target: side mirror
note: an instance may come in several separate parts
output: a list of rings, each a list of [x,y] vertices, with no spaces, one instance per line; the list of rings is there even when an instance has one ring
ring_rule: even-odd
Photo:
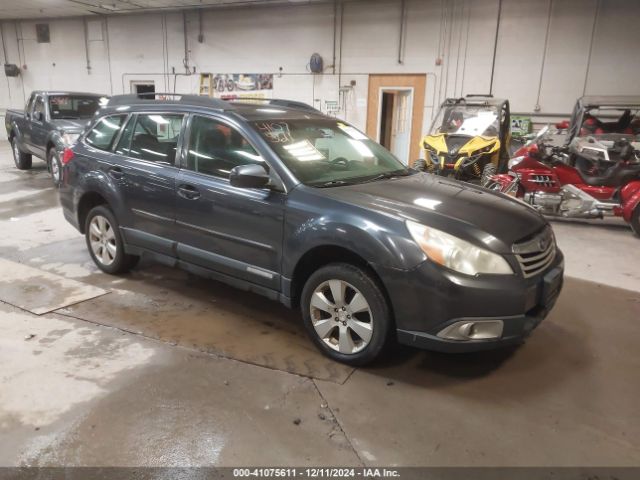
[[[270,178],[269,174],[262,165],[256,164],[247,164],[234,167],[230,172],[229,180],[232,186],[240,188],[262,188],[268,185]]]
[[[43,113],[41,112],[34,112],[34,116],[35,120],[40,121],[44,120],[43,119]]]

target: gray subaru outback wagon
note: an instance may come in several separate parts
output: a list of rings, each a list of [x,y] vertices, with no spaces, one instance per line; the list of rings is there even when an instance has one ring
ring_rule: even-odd
[[[127,271],[143,256],[251,291],[300,309],[308,334],[319,349],[333,359],[358,366],[375,359],[392,337],[405,344],[447,352],[489,349],[521,342],[551,310],[563,285],[563,258],[550,227],[542,216],[521,202],[475,186],[412,170],[347,122],[325,116],[308,105],[279,99],[255,103],[230,102],[186,95],[163,100],[115,95],[97,114],[76,145],[64,151],[60,196],[65,216],[86,237],[87,249],[98,267],[111,275]]]

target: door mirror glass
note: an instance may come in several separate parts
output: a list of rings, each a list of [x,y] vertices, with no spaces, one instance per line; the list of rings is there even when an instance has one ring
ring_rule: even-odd
[[[43,120],[43,116],[42,112],[36,111],[34,114],[34,118],[38,121],[42,121]]]
[[[268,173],[262,165],[254,164],[238,165],[231,169],[229,177],[230,184],[235,187],[244,188],[262,188],[268,185],[270,178]]]

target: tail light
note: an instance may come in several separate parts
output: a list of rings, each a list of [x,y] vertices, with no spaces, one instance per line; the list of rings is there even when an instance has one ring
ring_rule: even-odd
[[[69,148],[64,148],[62,158],[62,165],[66,165],[72,160],[75,155],[73,151]]]

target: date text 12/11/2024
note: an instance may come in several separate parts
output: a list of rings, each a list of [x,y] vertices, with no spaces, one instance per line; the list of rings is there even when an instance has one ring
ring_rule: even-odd
[[[292,479],[296,478],[300,479],[323,478],[399,478],[400,474],[397,470],[384,468],[325,468],[304,468],[300,469],[292,468],[241,468],[233,470],[233,478],[269,478]]]

